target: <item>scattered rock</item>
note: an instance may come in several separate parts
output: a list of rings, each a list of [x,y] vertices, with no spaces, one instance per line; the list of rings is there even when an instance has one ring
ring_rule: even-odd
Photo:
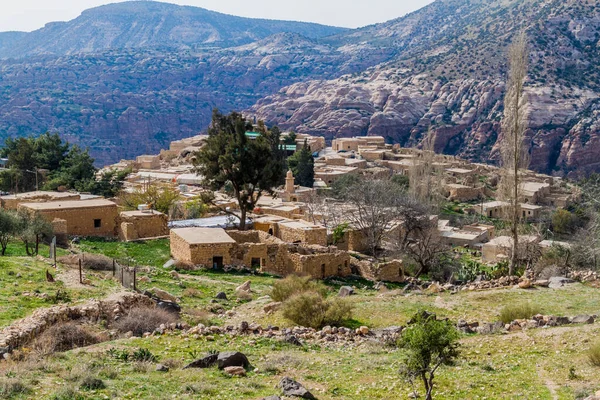
[[[302,346],[303,344],[297,336],[293,335],[286,335],[285,339],[284,337],[284,342],[294,345],[298,346]]]
[[[169,312],[177,314],[181,311],[181,308],[177,303],[169,301],[161,301],[157,302],[157,308],[162,309]]]
[[[250,281],[246,281],[241,285],[236,288],[236,292],[244,291],[245,292],[250,292],[251,290],[251,283]]]
[[[177,262],[173,259],[169,259],[166,263],[163,264],[163,268],[168,268],[166,269],[173,267],[176,263]]]
[[[239,366],[232,366],[230,367],[225,367],[224,370],[227,373],[233,376],[246,376],[246,371],[243,367]]]
[[[216,299],[227,300],[227,296],[225,292],[219,292],[215,297]]]
[[[219,354],[217,353],[213,353],[215,354],[210,354],[201,359],[195,361],[185,366],[183,369],[194,368],[209,368],[216,364],[218,359]]]
[[[354,294],[354,290],[352,287],[348,286],[343,286],[339,289],[338,296],[341,297],[345,297],[350,296]]]
[[[316,400],[316,398],[302,385],[296,381],[288,377],[283,377],[280,382],[278,386],[282,389],[284,396],[291,396],[298,397],[306,399],[311,399]]]
[[[548,280],[537,280],[533,282],[534,287],[535,286],[542,287],[548,287],[550,285],[550,281]]]
[[[528,289],[532,287],[532,281],[526,278],[519,282],[518,287],[522,289]]]
[[[430,285],[429,286],[426,291],[430,293],[440,293],[444,291],[444,290],[440,284],[436,282],[435,282]]]
[[[356,333],[362,335],[367,335],[369,332],[369,328],[365,326],[361,326],[361,327],[357,329]]]
[[[549,280],[549,287],[552,288],[560,288],[566,285],[567,284],[573,283],[574,281],[568,278],[564,277],[551,277]]]
[[[158,372],[168,372],[169,370],[170,369],[166,366],[162,364],[157,364],[156,369],[154,369]]]
[[[262,399],[263,400],[281,400],[281,397],[280,397],[276,395],[271,395],[273,396],[269,396]]]
[[[218,354],[217,360],[217,364],[219,369],[223,369],[229,367],[234,366],[246,368],[249,366],[249,362],[247,358],[243,353],[237,352],[224,352]]]
[[[593,324],[595,320],[593,316],[587,315],[579,315],[570,319],[570,322],[574,324]]]
[[[150,290],[150,292],[151,292],[157,297],[162,300],[165,300],[170,302],[177,303],[178,299],[173,295],[161,289],[155,287]]]
[[[267,304],[263,307],[263,311],[266,313],[274,312],[280,309],[282,304],[281,302],[272,302]]]

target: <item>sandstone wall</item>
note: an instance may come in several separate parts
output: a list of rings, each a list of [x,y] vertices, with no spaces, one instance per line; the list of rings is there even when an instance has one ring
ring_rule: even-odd
[[[120,230],[119,235],[121,239],[126,241],[139,239],[160,237],[169,235],[168,220],[167,215],[160,213],[155,213],[142,216],[143,217],[123,215],[123,212],[120,216]]]
[[[66,221],[68,235],[79,236],[89,236],[112,237],[117,234],[117,221],[118,217],[116,205],[110,206],[87,207],[78,209],[68,208],[70,209],[64,209],[40,210],[39,213],[48,221],[52,223],[55,219],[60,219]],[[98,228],[95,228],[95,220],[100,220],[102,225]],[[19,207],[26,207],[25,203]]]

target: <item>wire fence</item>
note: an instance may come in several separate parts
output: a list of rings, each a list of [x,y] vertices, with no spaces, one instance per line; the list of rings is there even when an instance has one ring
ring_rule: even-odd
[[[113,275],[125,288],[130,289],[137,291],[137,267],[133,267],[121,265],[115,260],[113,260]]]

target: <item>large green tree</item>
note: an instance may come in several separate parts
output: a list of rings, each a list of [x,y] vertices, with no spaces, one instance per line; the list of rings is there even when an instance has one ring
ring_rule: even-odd
[[[114,197],[121,188],[123,181],[130,171],[108,171],[96,179],[97,170],[94,165],[94,160],[89,154],[88,150],[61,140],[58,134],[45,133],[37,137],[17,138],[8,138],[5,142],[4,147],[0,149],[0,156],[8,158],[7,169],[0,172],[0,190],[20,192],[29,191],[37,187],[47,190],[55,190],[61,187],[89,192],[108,197]]]
[[[253,126],[241,114],[235,113],[224,115],[215,110],[208,132],[209,136],[203,148],[196,153],[194,164],[196,173],[204,177],[205,183],[215,190],[230,186],[239,206],[240,214],[233,214],[240,219],[240,229],[245,229],[247,213],[253,209],[263,193],[272,192],[272,188],[281,184],[284,178],[284,170],[281,156],[278,152],[280,138],[278,129],[273,128],[269,132],[265,127],[257,138],[249,138],[245,133],[253,130]]]
[[[295,178],[295,183],[299,185],[312,188],[314,184],[314,159],[306,140],[301,150],[296,152],[288,158],[288,166],[293,173]]]

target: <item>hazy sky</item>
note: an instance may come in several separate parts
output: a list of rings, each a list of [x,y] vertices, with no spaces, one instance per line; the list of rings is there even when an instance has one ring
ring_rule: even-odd
[[[396,18],[432,2],[434,0],[167,0],[167,2],[185,5],[192,5],[230,14],[242,16],[315,22],[346,27],[359,27]],[[23,31],[30,31],[43,27],[47,22],[58,21],[66,21],[75,18],[85,9],[105,4],[119,2],[119,0],[0,0],[0,31],[18,30]]]

